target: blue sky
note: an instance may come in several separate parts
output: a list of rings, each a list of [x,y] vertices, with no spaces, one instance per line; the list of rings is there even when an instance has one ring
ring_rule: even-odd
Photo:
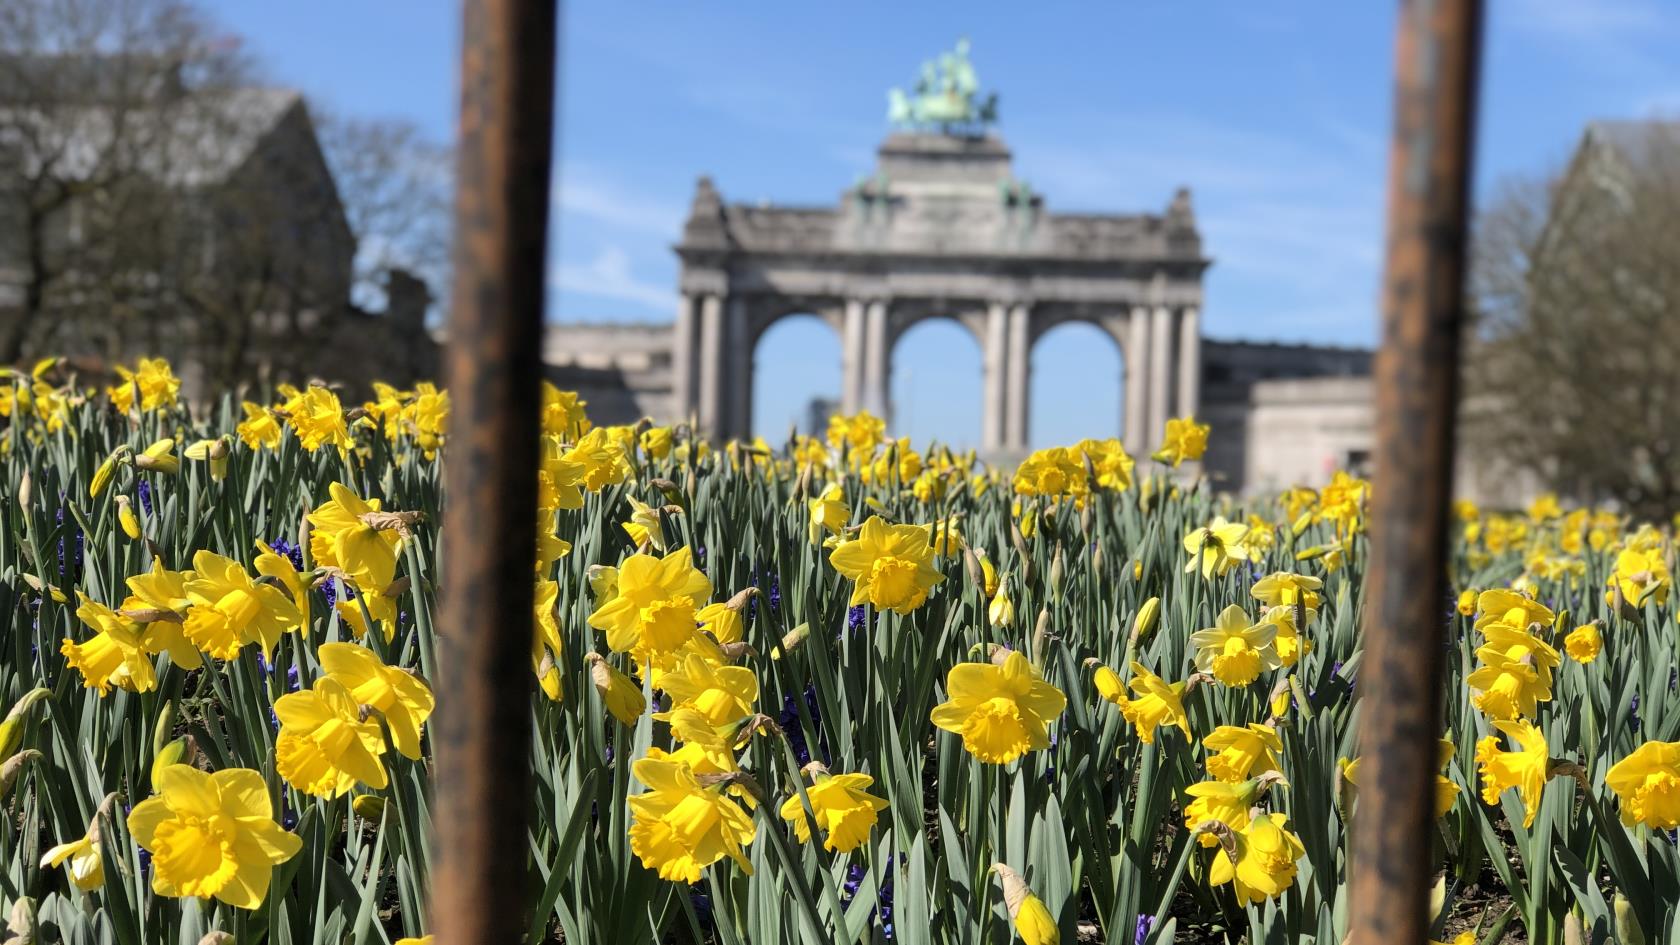
[[[1051,210],[1159,211],[1179,184],[1191,187],[1210,256],[1204,330],[1209,336],[1365,345],[1375,342],[1392,66],[1393,2],[1289,2],[966,4],[601,3],[567,4],[561,81],[562,113],[550,317],[567,320],[668,320],[675,308],[675,240],[698,174],[710,173],[729,200],[828,204],[869,167],[884,130],[885,91],[911,81],[920,62],[968,35],[982,86],[1000,92],[1000,132],[1015,152],[1017,174],[1043,193]],[[1656,0],[1492,0],[1478,142],[1477,197],[1507,174],[1540,174],[1562,163],[1589,119],[1671,113],[1680,103],[1680,8]],[[350,113],[407,117],[442,139],[453,133],[459,12],[451,3],[220,0],[209,7],[226,27],[241,34],[269,77]],[[897,432],[967,445],[979,438],[979,350],[955,323],[934,320],[912,328],[894,351]],[[1032,438],[1036,446],[1119,430],[1119,353],[1094,329],[1071,325],[1048,334],[1034,351]],[[761,433],[779,436],[811,396],[839,389],[839,339],[814,319],[792,319],[773,329],[759,345],[756,415]]]

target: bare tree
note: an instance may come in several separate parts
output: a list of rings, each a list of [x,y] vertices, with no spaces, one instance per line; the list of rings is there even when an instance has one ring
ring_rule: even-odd
[[[1680,508],[1680,429],[1673,412],[1680,403],[1680,231],[1680,129],[1663,123],[1643,123],[1590,132],[1570,165],[1551,181],[1506,181],[1476,222],[1471,293],[1475,318],[1467,378],[1467,432],[1515,467],[1530,469],[1582,500],[1615,499],[1642,516],[1665,516]]]
[[[445,297],[449,265],[453,157],[449,149],[426,138],[419,128],[407,120],[353,117],[318,110],[316,116],[323,148],[336,179],[349,225],[358,243],[352,298],[357,305],[370,311],[384,308],[384,287],[392,270],[403,270],[425,281],[435,298]]]
[[[0,6],[0,240],[0,307],[10,311],[0,326],[0,362],[15,361],[31,347],[61,343],[73,332],[88,346],[108,347],[125,334],[124,323],[145,308],[136,297],[152,293],[131,252],[156,237],[161,217],[173,212],[158,185],[196,139],[214,137],[218,131],[210,99],[241,83],[247,70],[235,47],[218,39],[191,7],[167,0],[13,0]]]

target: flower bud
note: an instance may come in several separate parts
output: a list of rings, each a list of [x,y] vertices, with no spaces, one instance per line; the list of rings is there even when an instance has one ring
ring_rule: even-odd
[[[377,795],[367,794],[355,796],[351,803],[352,809],[357,816],[368,822],[376,823],[382,818],[385,807],[385,800]]]
[[[173,727],[175,711],[175,704],[173,700],[167,700],[164,704],[154,725],[152,736],[152,746],[154,757],[161,754],[173,735]]]
[[[988,609],[988,620],[990,625],[995,628],[1005,628],[1013,624],[1015,609],[1008,596],[1006,591],[1000,590],[992,599]]]
[[[1065,577],[1063,552],[1062,547],[1058,544],[1054,553],[1049,575],[1050,590],[1054,599],[1059,602],[1061,597],[1061,591]]]
[[[4,761],[0,763],[0,800],[4,800],[9,795],[10,791],[21,773],[24,765],[42,757],[42,753],[34,749],[27,749],[11,756]]]
[[[235,937],[231,934],[227,932],[219,930],[214,930],[203,936],[199,941],[198,945],[236,945]]]
[[[191,764],[196,753],[196,749],[193,739],[189,735],[177,738],[169,742],[155,755],[151,769],[151,779],[155,787],[160,772],[170,766],[180,764]]]
[[[992,871],[998,875],[1003,889],[1004,900],[1010,916],[1024,945],[1056,945],[1060,942],[1059,933],[1055,920],[1041,899],[1033,894],[1019,873],[1000,862],[992,867]]]
[[[111,456],[107,457],[95,471],[89,486],[89,494],[91,498],[96,498],[106,489],[113,477],[116,469],[117,454],[113,453]]]
[[[17,499],[20,509],[27,513],[32,499],[32,478],[26,470],[22,476],[17,489]]]
[[[7,929],[12,935],[6,941],[6,945],[35,945],[38,941],[38,922],[36,901],[29,897],[19,897],[13,904],[8,915]]]
[[[1615,940],[1623,945],[1645,945],[1646,938],[1630,901],[1622,894],[1618,892],[1613,899],[1613,909],[1615,921]]]
[[[1142,604],[1134,618],[1132,633],[1135,638],[1139,640],[1145,639],[1155,628],[1159,621],[1160,603],[1159,597],[1151,597]]]
[[[117,506],[118,521],[125,535],[132,540],[138,540],[141,536],[141,530],[139,522],[131,506],[130,500],[124,495],[118,495],[115,499]]]

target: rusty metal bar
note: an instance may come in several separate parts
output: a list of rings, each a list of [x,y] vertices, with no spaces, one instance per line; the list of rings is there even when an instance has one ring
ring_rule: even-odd
[[[439,695],[433,733],[436,755],[436,798],[432,809],[437,839],[437,865],[432,880],[432,927],[439,945],[501,945],[522,941],[530,922],[525,853],[528,847],[532,603],[542,335],[558,16],[556,0],[465,0],[453,289],[447,344],[447,379],[453,407],[446,465],[447,506],[443,533],[441,619],[437,621]]]
[[[1376,462],[1370,521],[1371,555],[1365,605],[1361,754],[1366,766],[1354,830],[1350,933],[1352,945],[1426,942],[1434,788],[1441,717],[1446,548],[1467,246],[1467,214],[1482,11],[1481,0],[1407,0],[1401,6],[1397,47],[1396,117],[1391,157],[1382,346],[1375,365],[1377,399]]]

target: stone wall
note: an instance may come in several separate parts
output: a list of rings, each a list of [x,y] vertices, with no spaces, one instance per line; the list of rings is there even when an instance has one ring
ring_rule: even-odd
[[[599,425],[633,423],[645,416],[667,423],[683,419],[672,415],[672,326],[668,323],[587,323],[563,322],[551,324],[545,334],[543,355],[547,379],[562,389],[577,391],[588,404],[589,417]]]

